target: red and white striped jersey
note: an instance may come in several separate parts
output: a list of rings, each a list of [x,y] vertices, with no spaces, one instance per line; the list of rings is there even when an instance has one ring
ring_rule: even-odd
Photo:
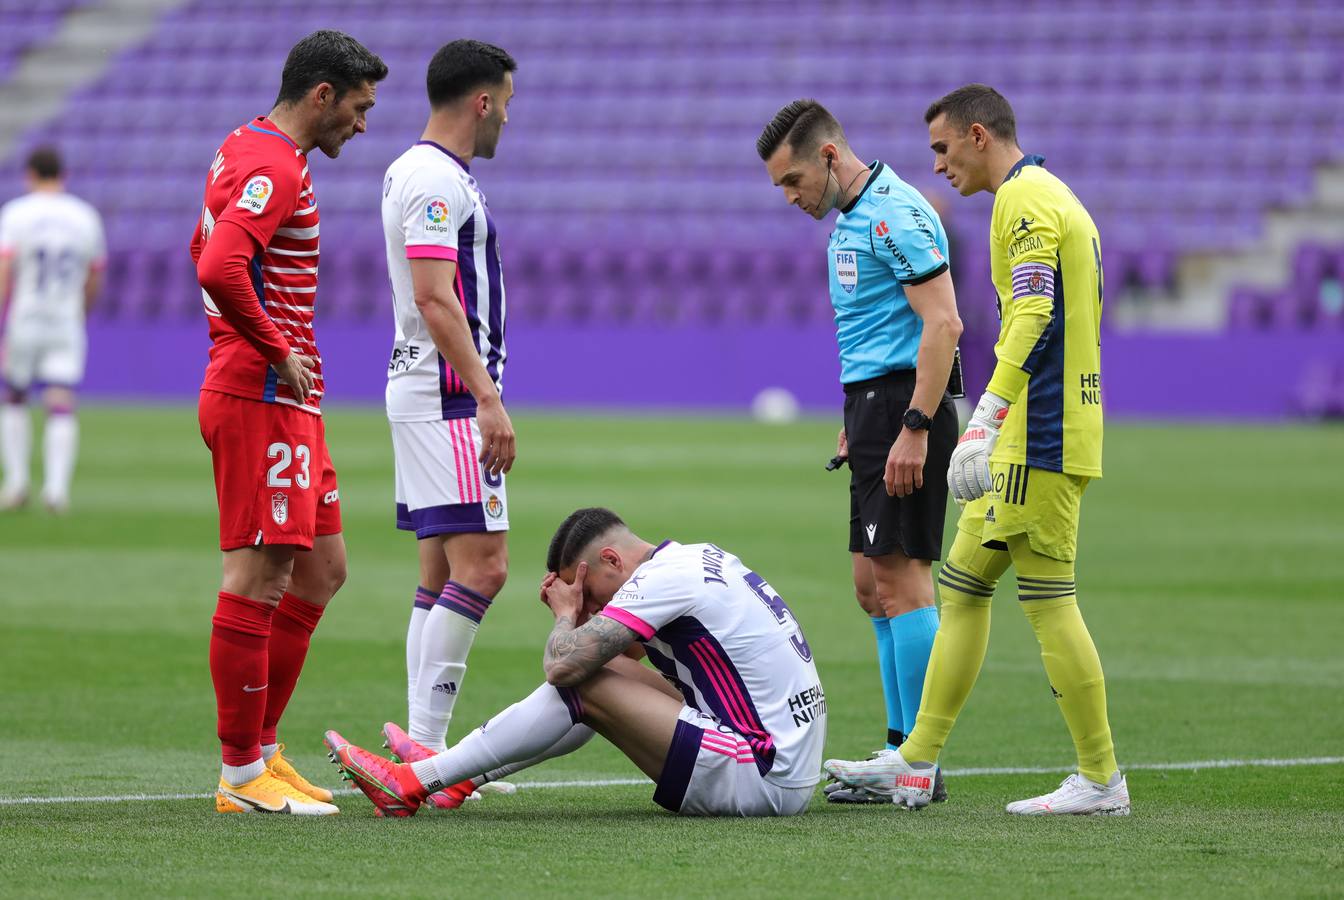
[[[253,288],[263,307],[293,349],[314,359],[314,389],[306,402],[298,401],[255,346],[222,316],[214,300],[203,292],[213,347],[202,388],[260,401],[287,404],[317,415],[324,390],[321,360],[315,341],[313,323],[319,259],[319,214],[305,153],[266,117],[259,117],[233,131],[220,147],[207,177],[204,206],[191,250],[197,261],[213,229],[226,219],[246,229],[260,249],[248,264]]]

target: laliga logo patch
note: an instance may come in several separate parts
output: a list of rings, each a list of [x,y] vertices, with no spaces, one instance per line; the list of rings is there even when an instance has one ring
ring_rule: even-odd
[[[286,493],[277,491],[272,495],[272,516],[276,524],[282,525],[286,523],[288,519],[288,499]]]
[[[425,231],[429,233],[442,234],[449,234],[449,209],[445,199],[441,197],[434,197],[426,204]]]
[[[835,268],[837,281],[847,294],[853,293],[857,285],[858,279],[857,256],[854,251],[835,251]]]
[[[256,214],[262,213],[273,191],[273,184],[267,176],[254,176],[246,185],[236,206]]]
[[[492,493],[486,502],[485,507],[486,512],[493,518],[498,519],[503,513],[503,504],[497,495]]]

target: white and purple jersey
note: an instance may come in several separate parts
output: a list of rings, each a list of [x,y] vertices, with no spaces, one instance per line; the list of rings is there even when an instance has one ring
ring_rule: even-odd
[[[818,782],[826,727],[826,701],[807,641],[791,610],[768,583],[734,556],[710,543],[683,545],[666,541],[636,571],[601,613],[638,633],[654,666],[681,691],[686,703],[744,737],[747,746],[738,748],[710,734],[742,763],[754,763],[764,780],[783,787],[809,787]]]
[[[7,315],[9,332],[40,337],[67,338],[83,334],[85,318],[85,286],[90,272],[105,266],[106,256],[104,233],[100,217],[90,204],[66,192],[36,191],[13,200],[0,207],[0,257],[13,258],[14,284]]]
[[[505,300],[496,228],[480,189],[465,163],[435,142],[419,141],[388,167],[383,186],[382,217],[395,317],[395,343],[389,360],[386,405],[389,420],[407,422],[468,418],[476,415],[476,402],[459,377],[439,353],[415,303],[410,264],[411,259],[438,259],[456,262],[455,293],[464,310],[480,359],[499,390],[505,362]]]

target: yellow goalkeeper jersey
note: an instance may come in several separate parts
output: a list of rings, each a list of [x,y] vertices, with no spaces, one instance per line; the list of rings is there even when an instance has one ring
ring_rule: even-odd
[[[1001,331],[995,350],[998,361],[988,389],[1012,403],[993,453],[993,460],[1088,477],[1101,477],[1103,431],[1100,332],[1103,281],[1098,230],[1086,209],[1061,180],[1042,167],[1043,157],[1027,156],[1012,169],[995,195],[990,235],[992,276],[998,296]]]

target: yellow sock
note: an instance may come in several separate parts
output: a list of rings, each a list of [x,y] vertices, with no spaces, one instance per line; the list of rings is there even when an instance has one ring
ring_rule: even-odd
[[[1024,560],[1017,547],[1010,543],[1018,576],[1021,605],[1040,643],[1041,655],[1051,686],[1074,742],[1081,774],[1096,783],[1105,784],[1118,769],[1108,720],[1104,677],[1098,654],[1077,605],[1072,565],[1042,557],[1046,565],[1034,566]],[[1060,573],[1060,566],[1067,566],[1067,571]],[[1028,574],[1024,569],[1034,570],[1037,574]],[[1044,568],[1050,575],[1039,574]]]
[[[959,531],[947,559],[939,572],[940,622],[925,675],[923,692],[914,730],[899,749],[908,762],[935,762],[977,678],[985,656],[990,628],[991,602],[997,580],[1007,566],[1007,553],[981,548],[979,537]]]

